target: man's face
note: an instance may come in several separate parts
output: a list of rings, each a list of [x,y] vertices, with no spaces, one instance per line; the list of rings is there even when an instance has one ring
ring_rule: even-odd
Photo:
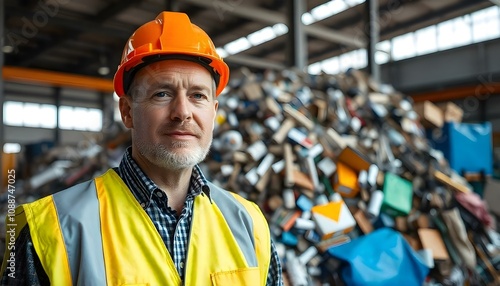
[[[120,110],[124,124],[132,131],[133,156],[137,160],[160,167],[171,169],[180,169],[189,168],[202,161],[208,153],[212,140],[212,135],[218,103],[215,99],[215,93],[213,80],[209,72],[201,66],[193,62],[178,60],[167,60],[153,63],[139,70],[131,87],[131,96],[120,97]]]

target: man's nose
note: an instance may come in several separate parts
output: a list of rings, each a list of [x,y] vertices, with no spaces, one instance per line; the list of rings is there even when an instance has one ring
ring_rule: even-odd
[[[179,94],[179,95],[175,97],[173,104],[171,106],[171,119],[173,120],[182,121],[187,120],[191,118],[191,108],[190,103],[188,97],[184,94]]]

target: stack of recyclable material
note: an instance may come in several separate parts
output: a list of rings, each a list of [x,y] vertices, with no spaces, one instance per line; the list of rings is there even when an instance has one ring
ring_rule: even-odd
[[[389,85],[376,83],[362,71],[351,69],[344,73],[335,75],[322,74],[314,76],[291,70],[258,74],[243,70],[244,78],[231,83],[227,93],[219,97],[219,110],[217,115],[213,148],[203,167],[214,182],[255,202],[265,213],[282,261],[287,285],[461,285],[493,285],[500,282],[500,237],[485,203],[458,172],[452,169],[442,151],[434,148],[428,138],[429,130],[439,129],[448,122],[461,120],[460,107],[450,103],[441,108],[430,102],[415,104],[411,98],[395,90]]]

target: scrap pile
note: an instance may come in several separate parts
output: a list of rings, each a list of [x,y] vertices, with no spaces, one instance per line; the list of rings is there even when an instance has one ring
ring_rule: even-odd
[[[231,84],[228,92],[220,97],[212,151],[203,167],[214,182],[255,202],[264,211],[282,260],[287,285],[438,285],[462,285],[467,282],[473,285],[499,285],[500,241],[494,221],[484,202],[472,189],[466,180],[451,168],[443,152],[433,148],[429,139],[448,122],[461,122],[462,116],[460,108],[450,102],[441,108],[430,102],[416,104],[409,98],[388,85],[378,84],[361,71],[352,69],[343,74],[314,76],[290,70],[279,72],[269,71],[259,76],[244,69],[245,78]]]

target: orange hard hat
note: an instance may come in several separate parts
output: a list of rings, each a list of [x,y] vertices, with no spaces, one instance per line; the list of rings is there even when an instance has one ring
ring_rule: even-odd
[[[185,13],[173,12],[162,12],[152,21],[146,23],[137,29],[128,40],[123,51],[122,58],[114,77],[114,89],[118,96],[126,95],[134,76],[139,69],[153,62],[170,59],[179,59],[193,61],[200,64],[209,70],[215,80],[216,86],[216,95],[218,96],[228,83],[229,75],[229,69],[227,65],[217,53],[214,44],[208,35],[199,27],[191,23],[189,18]]]

